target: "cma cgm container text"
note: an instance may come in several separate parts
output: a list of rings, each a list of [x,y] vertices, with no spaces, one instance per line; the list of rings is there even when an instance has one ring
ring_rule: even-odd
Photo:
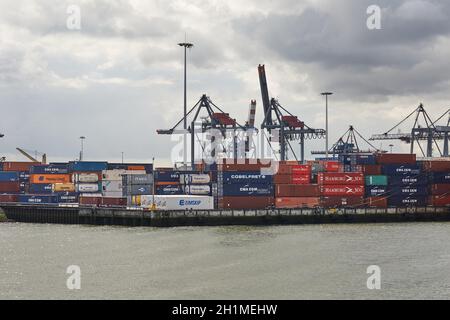
[[[336,186],[330,185],[323,185],[325,186],[321,186],[320,191],[321,189],[321,194],[325,196],[363,196],[364,194],[364,186],[354,186],[334,185]]]
[[[30,184],[29,187],[29,193],[34,194],[43,194],[52,193],[53,191],[53,184],[48,184]]]
[[[18,198],[18,202],[23,203],[43,204],[56,204],[57,202],[57,196],[51,195],[19,195]]]
[[[218,205],[219,209],[238,210],[247,210],[262,209],[271,208],[275,206],[275,201],[274,197],[270,196],[254,197],[241,197],[220,197],[218,200]]]
[[[318,176],[318,182],[319,184],[328,185],[363,185],[364,183],[364,175],[361,173],[319,173]]]
[[[366,186],[365,189],[365,195],[368,197],[373,197],[385,195],[388,193],[388,187],[386,186]]]
[[[232,197],[235,196],[273,196],[274,190],[273,185],[263,184],[226,184],[221,187],[221,190],[219,186],[219,195]]]
[[[74,192],[65,192],[57,195],[57,202],[60,203],[78,203],[79,194]]]
[[[430,173],[430,182],[433,184],[443,184],[450,183],[450,172],[436,172],[434,173]]]
[[[389,194],[392,196],[417,196],[421,195],[424,196],[428,194],[428,188],[425,186],[405,186],[403,187],[390,187],[389,190]]]
[[[388,198],[388,206],[393,207],[397,207],[414,206],[423,207],[427,205],[427,196],[393,196]]]
[[[383,166],[382,167],[382,172],[384,175],[393,176],[409,176],[418,175],[422,172],[419,165],[385,165]]]
[[[220,172],[218,175],[218,181],[227,184],[239,184],[246,183],[267,184],[271,184],[273,181],[273,175],[262,175],[260,171],[254,171],[252,172]]]
[[[32,174],[65,174],[69,173],[68,164],[50,164],[48,165],[35,165],[30,167],[30,171],[28,171]]]
[[[427,185],[428,183],[428,177],[425,175],[420,175],[418,176],[392,176],[388,177],[388,184],[391,186],[399,186],[412,185],[416,186],[423,185]]]

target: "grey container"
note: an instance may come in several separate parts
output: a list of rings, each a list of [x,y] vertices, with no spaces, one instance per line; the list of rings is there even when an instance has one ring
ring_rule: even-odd
[[[148,185],[153,184],[153,175],[151,174],[131,174],[127,175],[123,175],[122,177],[123,185]]]
[[[132,184],[134,185],[128,184],[130,185],[125,185],[122,190],[124,196],[143,195],[149,195],[153,194],[153,184]]]

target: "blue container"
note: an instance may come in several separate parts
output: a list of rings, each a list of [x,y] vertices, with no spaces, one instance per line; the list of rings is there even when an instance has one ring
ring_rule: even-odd
[[[340,160],[338,161],[346,165],[375,165],[376,163],[376,159],[374,155],[340,155],[338,159]]]
[[[225,184],[244,184],[248,183],[255,184],[273,184],[273,175],[261,175],[260,171],[246,172],[223,172],[218,174],[218,181],[219,183],[223,182]]]
[[[60,203],[78,203],[78,197],[79,197],[78,193],[66,192],[62,193],[58,193],[57,196],[57,202]]]
[[[409,176],[418,175],[422,172],[419,165],[385,165],[383,166],[382,167],[382,171],[383,175],[396,176]]]
[[[428,187],[426,186],[405,186],[401,187],[390,187],[389,190],[389,194],[394,197],[399,196],[426,196],[428,193]]]
[[[57,202],[57,196],[51,195],[19,195],[18,200],[18,202],[23,203],[43,204],[56,204]]]
[[[274,196],[274,188],[272,184],[223,184],[219,189],[219,196]]]
[[[30,184],[29,187],[29,192],[33,194],[45,194],[52,193],[52,184]]]
[[[189,172],[169,171],[155,171],[155,181],[160,182],[173,182],[180,183],[180,174],[183,173],[189,173]]]
[[[392,176],[388,177],[388,181],[389,185],[394,187],[399,186],[409,186],[407,185],[420,186],[427,185],[428,183],[428,177],[424,175],[419,175],[421,176]]]
[[[17,172],[0,171],[0,182],[18,182],[19,180],[19,173]]]
[[[19,187],[19,192],[23,194],[28,193],[29,189],[29,183],[27,182],[20,182]]]
[[[69,163],[68,167],[70,172],[97,172],[102,171],[107,169],[107,162],[100,162],[77,161],[73,162],[69,162]]]
[[[184,194],[183,190],[181,186],[182,185],[167,185],[163,186],[156,186],[155,190],[155,194],[160,195],[180,195]]]
[[[388,206],[393,207],[407,207],[411,206],[416,207],[422,207],[427,206],[427,197],[425,196],[398,196],[394,197],[389,197],[388,200]]]
[[[373,197],[387,195],[388,189],[388,187],[386,186],[366,186],[365,189],[365,193],[367,197]]]
[[[441,173],[435,172],[437,173],[432,173],[430,176],[431,183],[434,184],[445,184],[450,183],[450,173]]]
[[[107,166],[107,170],[128,170],[128,167],[131,166],[143,166],[147,174],[148,173],[152,173],[153,169],[153,165],[148,163],[108,163]]]
[[[69,173],[68,164],[51,164],[47,165],[38,165],[30,167],[30,173],[33,174],[65,174]]]
[[[25,172],[19,172],[19,182],[29,182],[30,174],[31,173]]]

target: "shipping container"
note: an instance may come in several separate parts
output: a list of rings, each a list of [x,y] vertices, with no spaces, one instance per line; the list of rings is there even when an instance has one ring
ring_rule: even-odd
[[[0,182],[0,193],[19,193],[20,191],[20,183],[18,182]]]
[[[426,161],[422,162],[422,167],[424,171],[431,172],[450,172],[450,160],[448,159],[445,161]]]
[[[75,183],[96,183],[100,181],[99,173],[74,173],[72,179]]]
[[[30,173],[28,172],[19,172],[19,182],[29,182],[30,177]]]
[[[122,207],[127,205],[127,199],[123,197],[102,197],[101,205],[104,206],[118,206]]]
[[[363,165],[362,167],[362,171],[364,174],[365,175],[381,175],[382,173],[382,166],[380,165]]]
[[[339,160],[344,164],[349,165],[375,165],[376,163],[376,159],[375,155],[366,155],[354,154],[352,155],[345,155],[339,156]]]
[[[388,205],[388,198],[386,197],[369,197],[365,199],[365,206],[369,207],[382,208],[386,208]]]
[[[399,196],[423,196],[428,195],[428,190],[427,186],[404,186],[402,187],[389,187],[389,194],[394,197]]]
[[[415,164],[413,165],[383,165],[382,168],[382,172],[384,175],[395,176],[411,176],[418,175],[421,173],[420,166]]]
[[[57,204],[57,196],[51,195],[19,195],[18,198],[18,202],[23,203],[42,204]]]
[[[285,197],[281,198],[276,198],[275,200],[275,204],[276,208],[284,209],[306,208],[312,208],[320,206],[320,197]]]
[[[365,185],[368,186],[387,186],[388,184],[388,177],[383,175],[378,175],[376,176],[366,176],[365,179]]]
[[[275,206],[275,200],[273,196],[265,197],[261,197],[220,197],[218,200],[218,209],[235,210],[250,210],[272,208]]]
[[[32,174],[67,174],[69,173],[68,164],[49,164],[47,165],[42,164],[38,165],[35,165],[31,166],[29,172]]]
[[[217,165],[218,171],[259,171],[262,169],[267,169],[261,172],[265,174],[268,172],[263,172],[268,170],[269,169],[274,173],[277,168],[277,164],[273,161],[272,161],[267,164],[263,164],[259,163],[255,164],[219,164]]]
[[[360,207],[364,206],[364,198],[359,196],[348,196],[344,197],[336,196],[327,196],[321,198],[321,206],[325,208],[330,208],[351,207]]]
[[[225,184],[219,187],[219,196],[229,197],[240,196],[273,196],[274,192],[273,185],[269,184],[258,184],[248,183],[246,184]]]
[[[323,163],[325,171],[326,172],[339,172],[341,168],[341,164],[337,161],[324,161]]]
[[[57,196],[57,202],[60,203],[78,203],[79,196],[78,193],[72,192],[65,192],[63,193],[59,193]]]
[[[31,174],[30,177],[30,183],[35,184],[66,183],[70,183],[71,181],[71,175],[67,174]]]
[[[208,196],[176,195],[140,195],[140,207],[151,207],[154,199],[157,210],[214,210],[214,201],[213,197]]]
[[[418,175],[420,176],[392,176],[388,177],[388,182],[389,186],[397,186],[414,185],[412,186],[426,185],[428,184],[428,180],[427,176],[423,175]]]
[[[322,195],[327,196],[363,196],[364,194],[364,186],[359,186],[347,185],[349,186],[341,185],[324,185],[319,187]]]
[[[285,175],[293,175],[291,174],[300,175],[310,175],[312,170],[312,169],[311,165],[302,165],[299,164],[295,165],[278,165],[278,170],[276,170],[276,174]]]
[[[75,192],[75,185],[72,183],[55,183],[57,184],[53,184],[53,192],[57,193],[58,192]]]
[[[363,185],[364,183],[364,175],[361,173],[319,173],[318,176],[318,182],[319,184],[328,185]]]
[[[122,181],[114,181],[104,180],[100,183],[102,183],[102,192],[122,192],[123,188],[123,184]]]
[[[19,173],[17,172],[9,172],[3,171],[5,172],[0,171],[0,182],[19,182]]]
[[[390,164],[410,164],[414,165],[416,162],[416,155],[414,154],[403,154],[383,153],[378,153],[380,154],[376,154],[376,158],[377,164],[383,164],[381,165]]]
[[[311,182],[311,176],[309,175],[295,175],[297,176],[289,175],[280,175],[278,174],[274,176],[273,181],[274,179],[274,184],[296,184],[301,185],[310,184]]]
[[[450,206],[450,195],[443,195],[439,196],[431,196],[429,199],[429,204],[433,206],[440,207]]]
[[[160,186],[155,186],[155,194],[160,195],[180,195],[184,194],[184,192],[181,185],[164,185]]]
[[[190,195],[211,195],[211,187],[208,185],[187,185],[185,186],[184,187],[184,193]]]
[[[152,174],[139,174],[133,175],[125,175],[122,177],[122,181],[124,185],[130,185],[134,184],[143,185],[148,185],[153,184],[154,179]]]
[[[450,194],[450,184],[435,184],[430,186],[430,194],[433,195],[443,195]]]
[[[18,195],[4,194],[0,194],[0,203],[9,203],[18,202]]]
[[[127,186],[123,186],[122,193],[123,191],[124,196],[137,195],[149,195],[153,194],[153,185],[125,185]]]
[[[29,193],[34,194],[45,194],[52,193],[53,191],[53,184],[30,184],[29,187]]]
[[[92,171],[96,172],[100,172],[107,169],[107,162],[100,162],[80,161],[76,161],[74,162],[69,162],[68,166],[70,171],[73,172],[92,172]]]
[[[262,175],[260,171],[244,172],[228,172],[218,172],[218,182],[225,184],[240,184],[245,183],[266,184],[271,184],[273,181],[273,175]]]
[[[431,184],[445,184],[450,183],[450,172],[433,172],[435,173],[430,173],[430,180]]]
[[[102,173],[102,180],[114,181],[118,181],[122,182],[122,176],[126,174],[127,172],[127,170],[123,169],[115,169],[111,170],[103,170]]]
[[[365,195],[368,197],[375,197],[387,195],[388,191],[388,187],[386,186],[366,186],[365,189]]]
[[[319,197],[320,195],[320,189],[318,185],[276,185],[275,188],[275,196],[278,197]]]
[[[96,206],[100,206],[102,202],[102,197],[101,195],[91,196],[87,196],[83,194],[79,196],[79,204],[81,205]]]
[[[100,183],[80,183],[76,184],[76,191],[80,193],[96,193],[100,191],[101,191],[101,185],[98,184]]]
[[[208,184],[211,182],[211,178],[209,174],[181,174],[180,177],[180,183],[183,184]]]
[[[158,170],[154,172],[155,176],[155,182],[170,182],[171,184],[175,184],[179,183],[180,179],[180,174],[184,172],[179,173],[181,172],[179,171],[164,171],[156,169]]]
[[[408,206],[423,207],[427,205],[427,196],[397,196],[393,197],[389,197],[388,200],[388,206],[391,207],[404,207]]]
[[[121,198],[125,196],[122,190],[118,191],[103,191],[102,194],[103,197],[117,198]]]
[[[16,172],[23,171],[29,171],[31,166],[39,164],[38,162],[3,162],[3,171],[18,171]]]

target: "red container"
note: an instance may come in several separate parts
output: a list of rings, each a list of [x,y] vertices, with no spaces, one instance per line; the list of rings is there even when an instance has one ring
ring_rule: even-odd
[[[430,191],[432,195],[443,195],[450,194],[450,184],[435,184],[430,186]]]
[[[274,184],[309,184],[311,181],[311,176],[309,175],[275,175],[274,178]]]
[[[383,165],[384,164],[415,164],[416,162],[416,155],[414,154],[402,154],[384,153],[376,154],[376,158],[377,164]]]
[[[18,201],[18,196],[16,195],[1,194],[0,197],[0,203],[19,202]]]
[[[235,210],[244,209],[263,209],[274,206],[274,197],[220,197],[218,203],[219,209],[231,209]]]
[[[300,165],[296,164],[298,165],[279,165],[278,168],[277,174],[285,174],[290,175],[288,174],[297,175],[310,175],[311,173],[311,166],[309,165]]]
[[[322,197],[321,202],[321,206],[325,207],[325,208],[346,207],[362,207],[364,203],[364,198],[362,197],[353,196],[351,197]]]
[[[320,204],[320,197],[285,197],[281,198],[276,198],[275,200],[275,204],[276,208],[280,208],[280,209],[284,208],[288,209],[299,208],[311,208],[318,207]]]
[[[320,195],[320,189],[318,185],[314,185],[310,184],[311,185],[276,185],[275,188],[275,196],[278,197],[319,197]]]
[[[297,161],[292,160],[288,160],[286,161],[280,161],[278,162],[280,166],[281,165],[299,165],[299,162]]]
[[[447,196],[433,196],[429,197],[429,204],[433,206],[439,207],[450,206],[450,195],[445,195]]]
[[[339,162],[337,161],[324,161],[323,163],[326,172],[339,172],[341,168],[341,166]]]
[[[388,206],[388,201],[387,197],[369,197],[364,200],[365,202],[365,206],[369,207],[382,208],[387,208]]]
[[[126,206],[127,204],[127,200],[126,198],[108,197],[102,197],[101,204],[103,206]]]
[[[102,197],[83,196],[82,196],[80,196],[79,199],[79,204],[82,205],[89,205],[100,206],[102,203]]]
[[[318,184],[325,185],[364,185],[364,174],[360,173],[319,173],[318,176]]]
[[[426,161],[422,163],[422,165],[423,169],[428,172],[449,172],[450,170],[450,161]]]
[[[272,164],[263,164],[260,163],[256,164],[219,164],[217,165],[218,171],[258,171],[262,169],[263,168],[270,168]],[[276,168],[276,164],[273,164],[274,168]]]
[[[347,185],[348,186],[340,185],[325,185],[320,187],[320,191],[322,195],[327,196],[363,196],[364,194],[364,187],[363,185],[359,186]]]
[[[20,192],[20,183],[18,182],[0,182],[0,192],[3,193],[16,193]]]
[[[18,171],[27,172],[29,171],[31,166],[38,165],[42,163],[36,162],[3,162],[3,171]]]
[[[365,175],[381,175],[382,173],[382,169],[381,165],[363,165],[362,167],[362,171],[364,174]]]

